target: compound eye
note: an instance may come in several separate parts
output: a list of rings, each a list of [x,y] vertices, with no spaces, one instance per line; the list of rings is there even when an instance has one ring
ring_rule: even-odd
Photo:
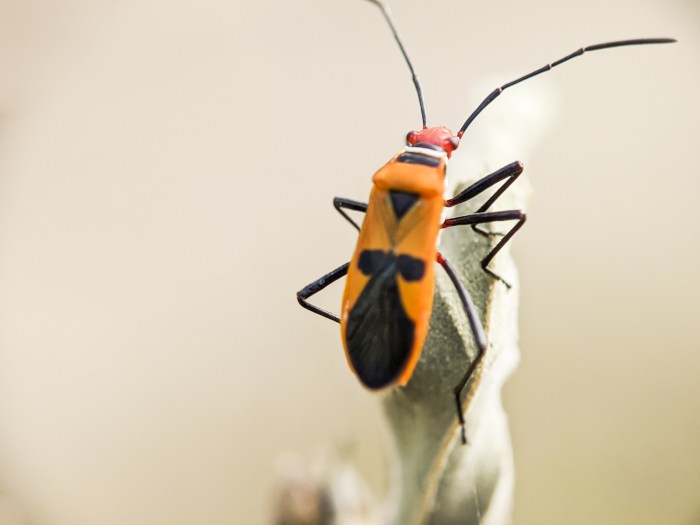
[[[406,142],[408,145],[412,145],[416,142],[417,134],[415,131],[411,131],[407,133],[406,138]]]
[[[458,148],[460,142],[458,137],[454,136],[452,136],[448,139],[448,142],[451,146],[453,151],[454,150]]]

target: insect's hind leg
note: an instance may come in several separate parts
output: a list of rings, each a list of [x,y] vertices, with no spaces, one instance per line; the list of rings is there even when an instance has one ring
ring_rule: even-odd
[[[478,195],[492,186],[506,179],[506,181],[475,213],[482,213],[489,209],[492,204],[498,199],[519,176],[523,172],[524,166],[520,161],[516,161],[488,175],[487,175],[475,182],[451,199],[445,201],[445,206],[450,207],[465,202]],[[478,228],[476,224],[472,224],[472,229],[476,232],[484,236],[495,235],[501,236],[503,234],[493,233]]]
[[[474,359],[470,364],[464,375],[458,384],[454,387],[454,392],[459,421],[461,426],[461,435],[463,444],[467,444],[463,408],[461,399],[462,393],[466,385],[482,358],[487,345],[487,339],[476,308],[468,292],[455,273],[445,258],[438,252],[437,257],[437,261],[444,269],[455,287],[467,317],[473,334],[477,349],[477,353]]]
[[[328,273],[305,287],[297,293],[297,300],[302,307],[323,317],[339,323],[340,321],[339,317],[329,312],[307,302],[308,298],[314,295],[347,274],[350,262],[348,262]]]
[[[368,205],[365,203],[341,197],[334,197],[333,204],[336,210],[349,222],[359,231],[360,227],[349,215],[345,213],[344,209],[362,212],[366,212]]]
[[[488,267],[489,264],[494,257],[505,245],[522,226],[526,221],[526,214],[521,210],[505,210],[507,211],[487,212],[479,212],[464,216],[446,219],[440,227],[444,228],[468,224],[473,225],[499,221],[517,220],[518,221],[499,241],[481,261],[481,266],[483,270],[493,277],[504,283],[510,289],[510,284]]]

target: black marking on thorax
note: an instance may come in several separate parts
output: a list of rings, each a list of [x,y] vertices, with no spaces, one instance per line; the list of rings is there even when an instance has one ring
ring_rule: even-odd
[[[391,190],[390,189],[389,194],[392,206],[397,219],[401,220],[406,213],[412,208],[419,199],[421,195],[414,193]]]
[[[441,159],[439,158],[418,153],[405,152],[398,156],[395,161],[399,162],[413,164],[417,164],[424,165],[432,167],[437,167],[440,165]]]

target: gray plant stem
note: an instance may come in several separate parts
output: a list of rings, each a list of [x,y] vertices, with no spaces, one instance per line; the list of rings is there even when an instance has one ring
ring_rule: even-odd
[[[438,266],[433,311],[429,331],[419,363],[409,383],[385,395],[383,403],[396,448],[392,493],[395,499],[391,522],[395,525],[502,525],[510,521],[514,480],[513,459],[507,418],[501,403],[501,388],[519,361],[517,317],[519,288],[516,269],[507,245],[492,262],[492,268],[512,285],[510,289],[483,271],[479,263],[499,237],[488,238],[475,232],[468,226],[459,226],[442,231],[440,249],[470,293],[479,312],[489,343],[482,360],[465,389],[464,406],[468,444],[462,444],[453,391],[476,354],[474,339],[455,288]],[[522,209],[527,193],[528,183],[522,178],[496,203],[495,209]],[[464,215],[475,211],[483,200],[476,200],[454,208],[452,216]],[[503,223],[494,227],[493,231],[504,231],[513,224]]]

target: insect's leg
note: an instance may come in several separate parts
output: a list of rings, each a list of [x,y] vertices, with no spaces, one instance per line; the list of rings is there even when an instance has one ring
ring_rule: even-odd
[[[306,309],[333,321],[340,323],[339,318],[335,315],[307,302],[307,299],[325,288],[347,274],[350,263],[346,263],[337,268],[308,285],[298,292],[297,297],[299,304]]]
[[[455,287],[466,314],[473,334],[477,349],[477,353],[474,359],[470,364],[464,375],[458,384],[454,387],[454,392],[459,421],[461,426],[462,442],[466,444],[466,436],[464,416],[461,398],[462,392],[482,358],[487,345],[487,340],[477,311],[468,292],[458,278],[445,258],[438,252],[437,257],[437,261],[445,270]]]
[[[313,282],[308,285],[297,293],[297,298],[300,305],[306,309],[336,322],[339,322],[339,318],[333,314],[311,304],[307,302],[308,298],[327,287],[329,285],[347,274],[349,263],[346,263]],[[360,227],[356,224],[354,220],[344,212],[344,209],[348,209],[361,212],[366,212],[368,204],[340,197],[334,197],[333,204],[337,211],[359,231]]]
[[[508,211],[486,212],[476,213],[464,216],[446,219],[441,226],[443,228],[468,224],[472,225],[500,221],[518,220],[518,222],[506,233],[486,256],[482,259],[481,263],[482,269],[495,278],[501,281],[510,289],[510,284],[488,267],[488,265],[494,257],[522,226],[526,221],[526,214],[521,210],[506,210]]]
[[[334,197],[333,204],[336,210],[359,231],[360,227],[352,218],[343,211],[343,209],[348,209],[365,213],[367,209],[367,204],[357,201],[340,197]]]
[[[445,201],[445,207],[451,207],[467,201],[481,193],[492,186],[506,179],[506,181],[476,212],[478,213],[486,211],[508,188],[518,177],[523,171],[523,166],[520,161],[516,161],[477,181],[451,199]],[[478,228],[476,224],[472,224],[472,229],[476,232],[485,236],[502,234],[493,234],[485,230]]]

